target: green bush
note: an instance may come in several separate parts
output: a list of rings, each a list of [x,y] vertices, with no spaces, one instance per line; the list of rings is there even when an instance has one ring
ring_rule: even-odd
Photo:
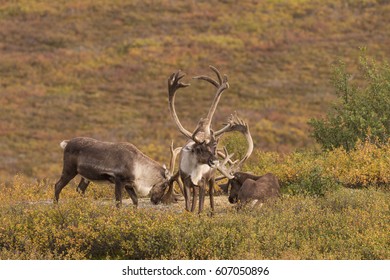
[[[299,194],[304,195],[323,196],[328,192],[337,188],[339,184],[335,179],[330,176],[325,174],[320,166],[315,166],[302,176],[300,176],[295,180],[288,183],[284,189],[284,193],[295,195]]]
[[[346,66],[342,61],[334,68],[333,81],[338,100],[333,107],[328,113],[326,119],[313,119],[309,121],[309,125],[313,128],[312,135],[326,150],[342,147],[348,151],[354,148],[358,140],[363,141],[370,138],[370,141],[381,144],[386,143],[390,135],[390,67],[388,63],[378,65],[374,60],[370,61],[364,55],[360,57],[359,66],[359,72],[356,77],[346,72]],[[353,80],[358,80],[354,84]]]

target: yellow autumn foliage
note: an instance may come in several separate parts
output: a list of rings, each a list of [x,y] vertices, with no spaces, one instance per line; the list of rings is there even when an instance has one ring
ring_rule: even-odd
[[[341,186],[356,188],[373,186],[388,189],[390,180],[390,143],[380,146],[368,141],[366,142],[359,142],[354,150],[347,152],[344,148],[339,148],[332,151],[319,153],[309,152],[297,152],[282,156],[276,153],[258,152],[247,167],[247,170],[257,174],[264,174],[268,172],[274,173],[278,178],[287,192],[292,186],[299,185],[299,187],[309,187],[301,189],[300,193],[322,194],[329,188],[334,188]],[[324,185],[324,190],[321,189],[321,184]]]

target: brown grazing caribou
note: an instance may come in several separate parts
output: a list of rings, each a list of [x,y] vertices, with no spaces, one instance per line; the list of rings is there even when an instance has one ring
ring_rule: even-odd
[[[164,192],[167,187],[172,184],[175,179],[172,175],[175,158],[180,148],[174,151],[171,147],[171,171],[166,168],[165,165],[161,165],[144,154],[137,148],[133,144],[124,142],[123,143],[103,142],[90,138],[80,137],[69,140],[64,140],[60,145],[64,149],[63,162],[63,169],[61,177],[55,185],[55,201],[58,202],[61,190],[78,174],[82,177],[77,189],[80,193],[84,194],[90,181],[106,181],[115,184],[115,194],[116,204],[119,208],[122,202],[122,188],[126,190],[135,206],[138,206],[138,196],[144,196],[151,195],[151,202],[156,204],[163,199]]]
[[[229,87],[226,74],[224,78],[215,67],[210,66],[211,69],[217,76],[218,81],[206,76],[198,76],[193,78],[197,79],[204,80],[212,84],[217,89],[214,99],[206,117],[200,119],[196,128],[192,133],[185,129],[180,122],[175,109],[175,96],[178,89],[190,86],[180,81],[185,75],[180,70],[172,74],[168,80],[168,97],[170,113],[178,129],[189,140],[181,150],[179,161],[179,173],[184,185],[184,196],[187,211],[195,212],[197,191],[199,190],[199,202],[198,213],[202,212],[204,206],[205,190],[206,186],[208,186],[211,208],[214,212],[214,193],[215,175],[216,171],[219,167],[217,148],[218,139],[225,133],[233,131],[238,131],[244,134],[248,142],[248,149],[246,154],[238,165],[242,165],[245,160],[249,157],[253,149],[253,143],[248,125],[237,117],[237,115],[231,116],[228,122],[222,129],[215,131],[211,128],[212,120],[222,93]],[[191,190],[192,192],[192,204],[190,207]]]

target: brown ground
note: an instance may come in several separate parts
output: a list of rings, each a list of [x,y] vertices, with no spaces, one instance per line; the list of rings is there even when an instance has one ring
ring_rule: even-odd
[[[151,203],[149,198],[139,198],[139,203],[138,208],[143,209],[156,209],[160,210],[169,211],[180,212],[185,211],[185,206],[184,197],[180,197],[178,203],[166,204],[162,204],[154,205]],[[216,213],[230,211],[234,206],[228,202],[228,198],[225,194],[220,196],[214,196],[215,210]],[[204,207],[204,211],[207,212],[211,211],[209,198],[208,195],[205,199]],[[133,205],[131,199],[123,199],[123,207],[129,207]],[[110,203],[114,203],[112,200]],[[197,208],[196,211],[197,213]]]

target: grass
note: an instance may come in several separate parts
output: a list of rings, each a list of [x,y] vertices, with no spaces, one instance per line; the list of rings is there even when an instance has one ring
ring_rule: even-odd
[[[20,202],[2,203],[1,209],[2,221],[0,228],[0,259],[388,259],[390,255],[388,234],[389,194],[380,190],[368,189],[359,190],[342,189],[329,193],[325,197],[295,196],[286,197],[274,203],[266,204],[258,210],[237,212],[229,205],[225,196],[217,198],[217,214],[211,218],[206,215],[197,216],[185,212],[183,203],[169,207],[152,207],[148,201],[141,201],[140,210],[128,205],[119,210],[115,209],[113,201],[103,203],[90,197],[84,198],[77,197],[64,199],[57,205],[45,202],[27,203]],[[35,184],[29,187],[38,189]]]

